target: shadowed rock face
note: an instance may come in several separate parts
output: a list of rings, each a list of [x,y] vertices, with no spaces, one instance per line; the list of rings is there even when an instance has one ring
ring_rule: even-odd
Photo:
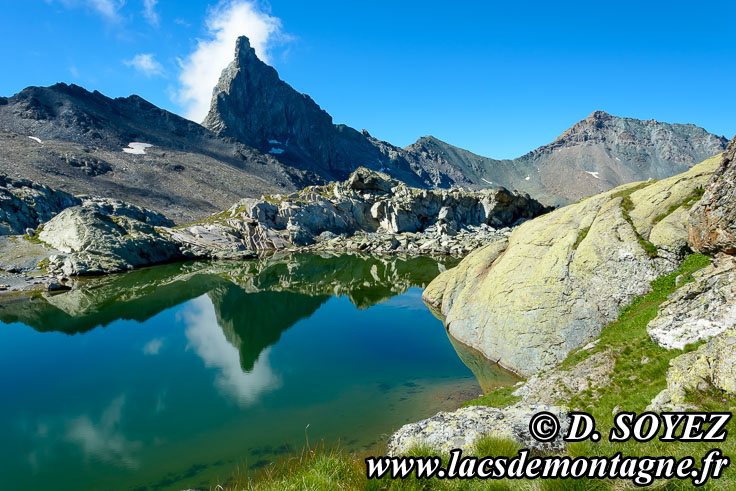
[[[704,194],[700,201],[690,210],[689,235],[689,243],[693,250],[707,254],[714,254],[720,252],[728,254],[736,254],[736,137],[730,143],[723,157],[719,168],[704,187]]]
[[[258,59],[247,38],[243,36],[238,39],[235,50],[235,59],[224,71],[213,93],[212,106],[202,125],[219,135],[232,137],[265,152],[270,152],[280,160],[306,169],[310,169],[327,178],[342,180],[360,164],[378,170],[383,169],[410,185],[425,187],[434,184],[430,178],[416,173],[400,155],[392,155],[379,146],[367,135],[344,125],[334,125],[331,117],[307,95],[298,92],[280,78],[275,70]]]
[[[407,148],[399,148],[346,126],[333,124],[332,118],[307,95],[298,92],[279,78],[275,70],[258,59],[246,38],[242,37],[237,41],[234,60],[224,71],[215,89],[210,110],[203,124],[217,134],[228,136],[273,155],[283,162],[314,171],[326,178],[342,180],[359,165],[383,171],[412,185],[422,187],[442,187],[461,186],[473,189],[501,186],[526,192],[545,203],[553,205],[567,204],[628,182],[664,178],[685,171],[693,165],[720,152],[725,148],[726,140],[691,124],[673,124],[616,117],[601,111],[596,111],[566,131],[553,142],[514,160],[497,160],[477,155],[429,136],[421,138]]]
[[[49,220],[66,208],[81,204],[81,199],[64,192],[52,189],[46,186],[39,185],[27,180],[16,180],[0,175],[0,235],[15,235],[24,234],[28,228],[35,230],[38,225]]]

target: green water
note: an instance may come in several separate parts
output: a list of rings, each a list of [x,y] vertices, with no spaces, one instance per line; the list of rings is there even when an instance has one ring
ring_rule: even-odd
[[[516,382],[509,374],[483,362],[459,344],[454,348],[441,324],[421,302],[422,288],[444,268],[454,266],[455,260],[353,256],[282,255],[242,262],[203,262],[164,266],[86,281],[79,290],[53,295],[0,299],[0,437],[0,489],[175,489],[210,486],[228,480],[236,466],[258,468],[304,446],[306,441],[336,443],[349,450],[379,452],[388,434],[401,424],[452,408],[492,386]],[[480,376],[480,386],[469,367]]]

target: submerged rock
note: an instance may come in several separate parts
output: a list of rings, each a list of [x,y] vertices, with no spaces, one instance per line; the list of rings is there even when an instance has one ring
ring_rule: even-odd
[[[468,406],[452,412],[441,412],[425,420],[405,425],[391,435],[387,445],[387,453],[391,456],[404,455],[414,447],[427,446],[442,454],[447,454],[454,449],[460,449],[464,452],[472,451],[479,440],[484,437],[513,440],[525,448],[548,452],[564,451],[565,444],[561,437],[567,433],[569,425],[566,409],[556,406],[540,404],[530,405],[518,404],[501,409],[483,406]],[[529,424],[531,416],[542,411],[551,412],[561,424],[561,430],[557,438],[549,442],[541,442],[532,437],[529,432]]]
[[[647,292],[651,281],[677,267],[686,254],[686,231],[680,214],[689,197],[708,180],[719,164],[719,158],[712,158],[679,175],[660,181],[628,184],[529,221],[514,229],[506,242],[495,242],[469,255],[455,268],[440,275],[425,291],[424,300],[443,313],[448,331],[460,341],[481,351],[486,357],[519,374],[529,376],[556,365],[573,349],[583,346],[597,337],[603,325],[615,319],[620,309],[636,296]]]

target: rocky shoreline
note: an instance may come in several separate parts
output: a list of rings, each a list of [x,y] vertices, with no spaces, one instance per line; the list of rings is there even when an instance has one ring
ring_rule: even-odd
[[[629,184],[531,221],[514,230],[508,240],[488,245],[464,258],[458,266],[439,275],[424,292],[425,302],[442,312],[450,333],[528,378],[503,397],[502,409],[468,407],[406,425],[393,434],[389,442],[389,451],[400,454],[413,445],[446,452],[448,440],[468,450],[484,436],[509,439],[525,447],[533,448],[526,431],[515,431],[524,415],[541,404],[564,420],[569,409],[582,410],[583,400],[598,406],[615,385],[634,385],[640,375],[665,386],[653,393],[647,407],[633,407],[621,396],[612,411],[673,411],[696,410],[712,398],[728,406],[736,395],[736,291],[733,286],[736,267],[736,198],[733,184],[736,180],[736,137],[723,155],[705,161],[684,174],[654,183]],[[671,276],[671,294],[660,305],[655,316],[644,325],[641,345],[626,340],[627,332],[620,342],[612,334],[599,347],[601,328],[616,317],[634,296],[651,292],[650,281],[685,265],[683,261],[692,251],[712,255],[712,263],[690,275]],[[657,371],[649,357],[636,351],[655,342],[657,348],[649,353],[670,361],[666,373]],[[633,372],[618,373],[621,355],[632,358]],[[524,333],[524,311],[531,312],[535,336]],[[588,315],[580,310],[594,305],[599,315]],[[509,346],[526,349],[503,353],[495,351]],[[502,317],[494,306],[496,301],[503,303],[505,313]],[[543,304],[546,290],[556,298]],[[559,364],[575,349],[573,361]],[[541,307],[550,322],[538,315]],[[478,422],[491,417],[494,424]],[[698,350],[685,349],[699,342]],[[515,256],[529,262],[526,267]],[[563,274],[555,267],[561,263]]]
[[[246,259],[279,251],[298,252],[359,252],[375,254],[444,255],[462,256],[485,243],[508,238],[513,227],[550,210],[524,193],[512,192],[502,188],[477,192],[457,190],[424,190],[410,187],[381,173],[359,167],[346,181],[322,186],[311,186],[297,193],[242,200],[226,210],[189,225],[175,227],[164,215],[116,200],[71,195],[26,181],[0,180],[0,262],[0,291],[59,290],[72,288],[74,277],[114,273],[151,265],[194,259]]]

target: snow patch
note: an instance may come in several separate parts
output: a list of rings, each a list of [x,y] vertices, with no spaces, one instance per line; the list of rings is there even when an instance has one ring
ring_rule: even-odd
[[[285,151],[283,149],[279,149],[274,147],[272,147],[269,151],[268,153],[273,154],[281,154]]]
[[[43,144],[43,142],[40,138],[33,136],[28,136],[28,138],[35,141],[40,144]]]
[[[482,178],[480,179],[490,185],[494,184],[492,182],[485,179],[486,178]]]
[[[145,149],[153,146],[152,144],[137,142],[132,142],[128,144],[128,147],[122,149],[123,152],[136,155],[142,155],[146,154]]]
[[[600,179],[599,174],[599,172],[585,171],[584,171],[592,176],[597,179]]]
[[[530,176],[528,176],[524,179],[527,181],[529,181],[530,180]]]

